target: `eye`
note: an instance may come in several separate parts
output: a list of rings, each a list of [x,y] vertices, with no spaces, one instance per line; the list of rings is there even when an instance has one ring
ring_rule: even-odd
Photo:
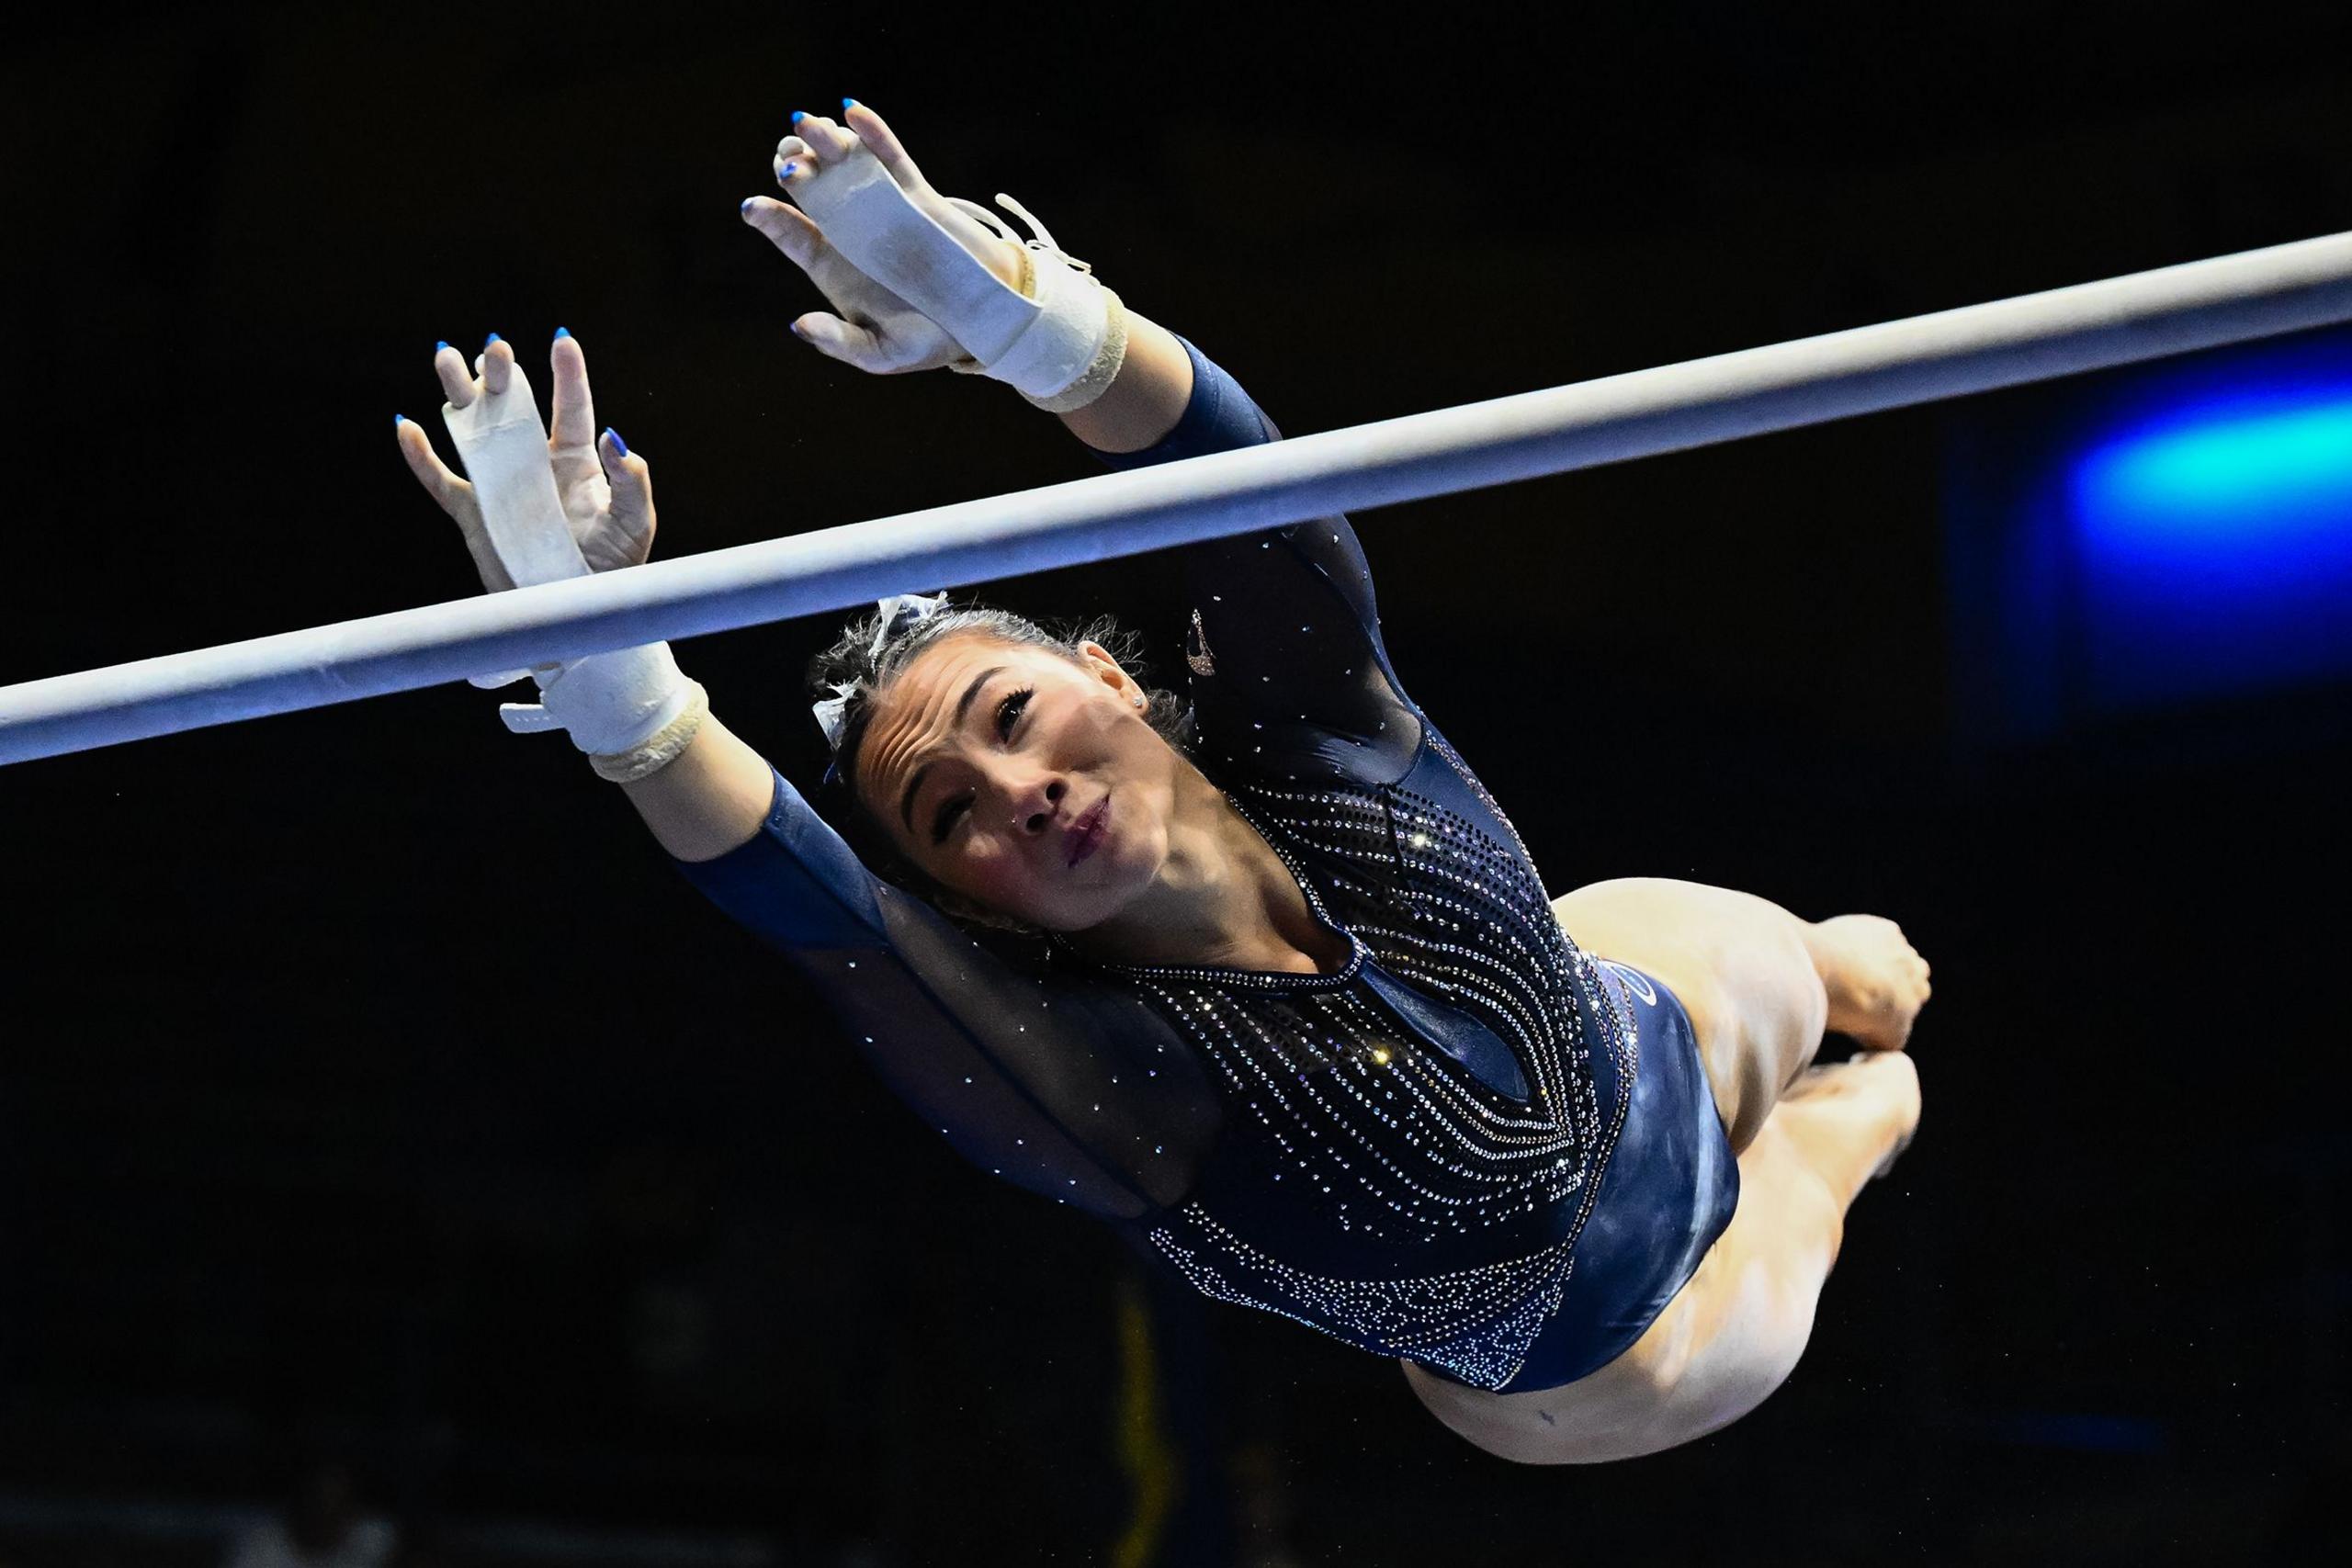
[[[1012,733],[1034,694],[1034,688],[1023,688],[1008,694],[998,705],[994,717],[999,741],[1009,742]],[[967,814],[972,802],[969,792],[951,797],[941,803],[933,820],[931,838],[934,845],[942,843],[962,818]]]
[[[1000,703],[997,712],[997,729],[1000,740],[1009,740],[1013,728],[1025,709],[1034,693],[1034,688],[1023,688],[1010,694]]]

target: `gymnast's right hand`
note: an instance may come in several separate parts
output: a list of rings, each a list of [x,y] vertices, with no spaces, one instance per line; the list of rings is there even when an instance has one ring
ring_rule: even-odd
[[[549,354],[553,387],[548,457],[567,524],[590,567],[597,571],[640,564],[649,558],[656,525],[648,464],[608,429],[597,437],[583,352],[576,337],[559,334]],[[458,525],[486,589],[499,592],[514,586],[494,553],[469,481],[443,465],[423,426],[403,417],[395,426],[401,455],[423,487]],[[460,351],[445,345],[435,354],[434,367],[448,402],[463,409],[482,392],[503,393],[514,368],[512,346],[500,340],[490,343],[481,357],[481,375],[471,375]]]

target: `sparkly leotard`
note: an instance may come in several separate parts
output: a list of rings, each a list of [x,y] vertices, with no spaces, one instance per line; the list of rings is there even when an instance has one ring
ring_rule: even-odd
[[[1187,658],[1197,723],[1194,760],[1295,875],[1316,918],[1348,945],[1337,973],[1306,975],[1011,960],[867,872],[779,774],[765,830],[729,855],[681,869],[729,913],[793,955],[894,1089],[982,1169],[1101,1216],[1211,1297],[1273,1311],[1476,1387],[1518,1392],[1572,1382],[1622,1352],[1681,1285],[1730,1217],[1738,1182],[1680,1005],[1648,976],[1586,955],[1559,930],[1532,862],[1506,817],[1396,680],[1379,634],[1369,575],[1351,527],[1339,517],[1178,550],[1192,613]],[[1104,462],[1123,468],[1279,438],[1233,379],[1189,344],[1196,387],[1182,421],[1159,446]]]

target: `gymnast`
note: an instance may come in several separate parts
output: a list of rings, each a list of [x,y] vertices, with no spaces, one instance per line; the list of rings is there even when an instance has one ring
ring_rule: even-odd
[[[1590,1462],[1644,1455],[1699,1438],[1754,1409],[1798,1361],[1852,1201],[1911,1139],[1921,1100],[1906,1045],[1928,969],[1890,920],[1857,914],[1811,923],[1752,895],[1662,879],[1607,881],[1551,899],[1511,824],[1391,668],[1355,532],[1337,516],[1181,548],[1171,560],[1188,614],[1185,695],[1143,686],[1104,628],[1064,637],[1001,610],[910,594],[885,601],[812,664],[812,693],[833,761],[820,791],[838,830],[710,710],[662,643],[539,666],[540,703],[503,708],[511,728],[563,728],[711,901],[790,956],[890,1087],[981,1170],[1089,1213],[1210,1297],[1282,1314],[1401,1364],[1411,1389],[1443,1425],[1489,1453],[1526,1463]],[[795,335],[832,358],[878,375],[945,368],[1008,382],[1115,470],[1280,439],[1242,388],[1192,344],[1131,310],[1007,197],[1035,235],[1024,243],[988,209],[937,194],[873,109],[845,99],[842,119],[796,114],[773,165],[788,201],[756,196],[742,213],[833,305],[796,320]],[[398,423],[402,456],[461,532],[490,591],[537,579],[499,513],[535,492],[580,571],[642,563],[656,530],[648,464],[594,420],[582,344],[560,333],[551,349],[552,419],[541,426],[510,345],[493,338],[474,362],[444,344],[434,362],[470,483],[444,466],[421,425]],[[1534,671],[1500,670],[1547,741],[1577,701]],[[1813,1064],[1826,1030],[1860,1044],[1850,1061]]]

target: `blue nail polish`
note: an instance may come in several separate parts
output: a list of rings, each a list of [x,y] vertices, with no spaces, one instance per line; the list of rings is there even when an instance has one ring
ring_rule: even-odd
[[[489,346],[500,343],[502,340],[499,334],[492,332],[485,340],[485,349]]]
[[[741,202],[739,211],[747,216],[753,206],[753,198],[747,197]]]
[[[804,111],[795,110],[790,117],[790,123],[797,127],[802,119],[806,118]]]
[[[395,420],[396,428],[402,423],[406,423],[404,415],[395,413]]]
[[[441,351],[448,349],[451,345],[446,341],[436,341],[435,347],[436,354]]]
[[[554,334],[557,339],[568,338],[571,335],[567,328],[560,326]]]
[[[628,447],[616,431],[608,426],[604,434],[611,440],[620,456],[625,457],[629,455]]]
[[[792,162],[786,162],[782,167],[778,175],[779,179],[789,177],[796,168],[796,164]]]
[[[844,111],[856,104],[857,100],[845,96],[842,100],[842,107]]]

